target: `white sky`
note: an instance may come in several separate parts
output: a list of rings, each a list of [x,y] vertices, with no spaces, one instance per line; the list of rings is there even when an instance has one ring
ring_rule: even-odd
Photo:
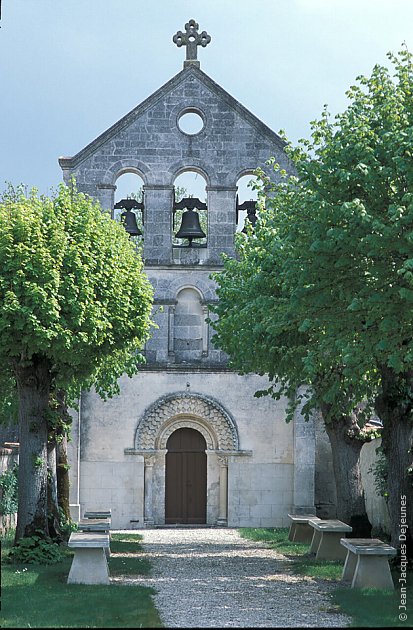
[[[413,51],[413,0],[2,0],[2,16],[0,32],[0,191],[7,182],[35,187],[46,194],[62,180],[58,156],[72,156],[183,69],[186,48],[173,45],[172,37],[192,17],[213,39],[206,48],[197,47],[201,69],[274,131],[284,130],[293,142],[309,135],[309,121],[319,117],[326,102],[332,115],[346,108],[345,92],[359,74],[370,74],[375,63],[390,65],[385,53],[400,51],[403,41]]]

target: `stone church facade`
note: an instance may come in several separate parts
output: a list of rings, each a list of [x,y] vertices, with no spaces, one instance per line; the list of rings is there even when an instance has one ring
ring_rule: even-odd
[[[74,175],[79,189],[99,200],[103,209],[114,213],[116,182],[124,173],[136,173],[143,181],[143,253],[146,272],[155,290],[154,317],[158,327],[144,349],[146,363],[134,378],[122,377],[120,395],[104,402],[93,392],[82,392],[78,413],[73,413],[73,435],[70,448],[71,472],[71,501],[75,517],[89,509],[112,509],[112,527],[123,528],[185,524],[264,527],[287,526],[289,512],[314,510],[317,491],[316,451],[317,433],[315,422],[305,422],[298,412],[293,423],[285,423],[286,400],[254,399],[254,392],[267,386],[267,380],[254,374],[240,376],[228,369],[226,356],[210,342],[213,332],[206,320],[216,299],[215,284],[210,275],[222,268],[221,254],[234,255],[234,238],[237,222],[237,183],[242,176],[252,175],[257,166],[267,169],[266,160],[273,156],[287,171],[289,167],[281,139],[201,70],[196,47],[208,44],[210,37],[192,20],[173,37],[176,44],[187,48],[183,70],[73,157],[59,158],[65,183]],[[206,180],[206,236],[200,244],[177,243],[174,221],[175,179],[190,169]],[[202,128],[195,133],[183,131],[179,122],[186,113],[196,113]]]

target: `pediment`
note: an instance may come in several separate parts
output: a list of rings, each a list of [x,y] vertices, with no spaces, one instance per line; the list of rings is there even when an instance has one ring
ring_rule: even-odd
[[[145,115],[164,101],[166,106],[170,106],[171,97],[179,88],[189,81],[194,85],[201,86],[208,94],[208,99],[215,98],[219,105],[222,112],[229,111],[235,113],[245,124],[250,127],[271,145],[282,151],[286,144],[280,137],[199,68],[194,66],[189,66],[182,70],[156,91],[85,147],[72,157],[59,157],[59,164],[64,169],[74,169],[85,160],[96,153],[102,147],[118,137],[121,133],[139,123],[139,119],[145,117]],[[184,105],[184,95],[182,95],[182,108]]]

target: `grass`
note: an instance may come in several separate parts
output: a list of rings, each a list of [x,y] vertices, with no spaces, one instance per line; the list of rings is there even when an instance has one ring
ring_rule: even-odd
[[[1,598],[2,612],[0,626],[4,628],[27,628],[31,627],[58,628],[159,628],[163,627],[152,600],[153,589],[136,585],[125,585],[113,583],[109,586],[101,585],[82,585],[66,584],[73,554],[68,550],[64,561],[52,566],[28,564],[24,565],[8,564],[4,561],[12,542],[10,538],[2,541],[2,585]],[[123,575],[130,577],[149,574],[150,566],[145,559],[139,557],[141,549],[139,542],[143,537],[138,534],[129,535],[113,534],[111,544],[111,556],[109,560],[109,570],[112,577]]]
[[[319,579],[335,581],[338,585],[331,594],[332,609],[352,617],[352,621],[349,627],[412,627],[413,613],[413,569],[408,570],[407,577],[407,584],[408,592],[406,605],[408,610],[399,609],[401,602],[401,595],[398,586],[399,573],[396,567],[392,569],[394,583],[396,587],[394,591],[387,591],[375,589],[352,589],[341,586],[341,578],[343,566],[343,562],[316,561],[314,557],[308,554],[309,545],[293,543],[288,540],[288,528],[271,529],[267,528],[242,528],[240,532],[241,536],[256,541],[266,541],[275,549],[290,559],[289,568],[295,573]],[[399,619],[399,613],[407,613],[407,619]]]

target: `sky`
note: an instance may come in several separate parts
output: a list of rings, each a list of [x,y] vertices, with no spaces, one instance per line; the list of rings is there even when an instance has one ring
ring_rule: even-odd
[[[348,103],[345,93],[359,75],[369,75],[376,63],[391,67],[386,53],[399,51],[404,43],[413,52],[413,0],[1,0],[2,14],[0,33],[0,192],[8,182],[37,188],[40,193],[49,194],[63,180],[57,158],[75,154],[182,70],[186,48],[179,48],[172,42],[172,36],[192,18],[212,37],[207,48],[197,47],[201,69],[276,133],[283,129],[293,143],[310,136],[310,121],[319,118],[325,103],[332,115],[345,110]]]

